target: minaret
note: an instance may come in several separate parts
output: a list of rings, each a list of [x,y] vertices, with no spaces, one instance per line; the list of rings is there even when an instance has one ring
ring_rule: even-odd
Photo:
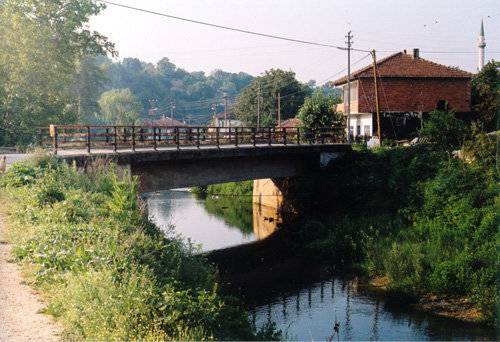
[[[483,20],[481,20],[481,27],[479,37],[479,42],[478,46],[479,50],[478,57],[478,71],[479,71],[483,68],[484,64],[485,56],[485,50],[486,44],[485,40],[484,29]]]

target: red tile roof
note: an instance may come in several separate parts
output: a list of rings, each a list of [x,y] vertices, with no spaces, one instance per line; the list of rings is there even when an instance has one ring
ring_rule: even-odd
[[[177,120],[173,119],[169,117],[163,117],[159,119],[152,121],[146,121],[143,123],[147,126],[152,126],[171,127],[187,127],[189,126]]]
[[[279,127],[281,127],[285,128],[285,127],[289,128],[301,126],[302,123],[300,119],[295,117],[296,118],[292,118],[282,121]]]
[[[411,55],[404,52],[399,52],[377,61],[377,72],[380,77],[393,77],[416,78],[470,78],[472,74],[454,67],[445,66],[419,57],[415,58]],[[351,79],[369,77],[373,77],[373,63],[368,66],[361,69],[351,74]],[[347,82],[347,76],[345,76],[331,83],[336,86]]]

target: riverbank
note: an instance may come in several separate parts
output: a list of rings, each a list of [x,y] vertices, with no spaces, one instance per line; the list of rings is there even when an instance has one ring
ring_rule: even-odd
[[[137,181],[118,177],[111,164],[99,163],[89,165],[84,173],[50,157],[41,156],[12,166],[0,180],[3,190],[11,204],[10,216],[13,256],[19,263],[28,265],[35,289],[43,292],[48,301],[47,312],[53,315],[64,328],[64,338],[75,340],[124,340],[151,339],[155,340],[258,339],[275,339],[280,336],[272,328],[266,327],[260,332],[255,331],[237,300],[220,293],[215,271],[193,245],[175,236],[167,236],[148,220],[138,198]]]
[[[22,269],[12,261],[12,246],[9,242],[8,237],[8,229],[5,216],[6,208],[2,198],[0,198],[0,320],[1,324],[0,329],[0,341],[10,342],[11,341],[34,341],[39,340],[52,342],[60,339],[61,328],[48,316],[42,313],[46,305],[42,300],[39,293],[32,290],[25,282],[22,276]]]
[[[468,323],[484,323],[484,318],[480,310],[476,307],[471,299],[463,296],[454,296],[439,294],[419,294],[415,296],[408,306],[420,311],[433,314],[440,317],[450,318]],[[367,279],[363,285],[370,291],[381,293],[386,297],[401,295],[401,292],[395,293],[391,290],[390,281],[387,276],[375,276]]]
[[[496,249],[498,238],[498,223],[500,208],[494,165],[483,161],[465,162],[424,146],[412,148],[397,148],[355,152],[309,180],[296,180],[299,184],[288,192],[303,194],[304,187],[309,187],[314,195],[306,203],[311,209],[307,219],[299,219],[292,229],[308,255],[325,260],[334,260],[342,267],[357,266],[369,277],[387,277],[389,290],[420,298],[420,309],[471,321],[479,321],[494,325],[497,299],[496,276],[499,265]]]

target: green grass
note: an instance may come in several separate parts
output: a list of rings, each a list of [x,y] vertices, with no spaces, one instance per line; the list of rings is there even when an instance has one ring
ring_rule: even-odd
[[[14,165],[0,180],[9,201],[9,218],[10,236],[15,246],[13,252],[18,261],[27,266],[33,285],[42,290],[49,302],[47,310],[65,327],[65,338],[80,340],[130,340],[134,339],[162,340],[169,339],[182,340],[275,338],[279,336],[271,327],[257,335],[237,300],[219,294],[215,271],[193,246],[179,239],[165,238],[158,228],[148,221],[138,198],[137,181],[118,177],[112,164],[98,163],[90,165],[84,173],[54,159],[46,157],[39,157]]]

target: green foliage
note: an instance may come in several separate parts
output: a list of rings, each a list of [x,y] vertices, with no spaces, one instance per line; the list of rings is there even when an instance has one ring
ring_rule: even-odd
[[[453,151],[458,149],[463,143],[466,137],[467,132],[465,123],[456,117],[454,112],[448,111],[435,110],[429,114],[429,118],[424,121],[423,127],[420,131],[420,137],[425,140],[434,145],[436,149],[448,152],[449,154]]]
[[[238,228],[244,235],[249,235],[253,233],[253,217],[252,198],[248,196],[239,197],[229,196],[220,196],[216,197],[207,197],[204,201],[204,206],[207,212],[223,219],[229,226]]]
[[[101,96],[98,102],[101,113],[99,117],[102,122],[106,124],[121,125],[135,125],[140,115],[141,107],[138,101],[129,89],[114,89],[104,92]]]
[[[338,263],[346,265],[361,265],[370,275],[388,275],[392,289],[412,294],[433,293],[465,296],[472,299],[487,321],[493,322],[498,295],[496,290],[497,274],[500,264],[498,253],[500,208],[499,191],[493,163],[480,160],[466,162],[460,159],[451,159],[442,151],[430,149],[427,145],[407,148],[397,148],[355,152],[351,156],[337,162],[332,168],[316,178],[320,182],[311,181],[306,186],[312,188],[319,202],[311,201],[310,206],[332,211],[332,215],[312,221],[310,217],[297,228],[298,240],[306,242],[306,250],[310,250],[310,255],[324,259],[330,258]],[[324,199],[333,204],[327,207]]]
[[[105,84],[105,89],[112,89],[129,88],[141,104],[141,119],[158,119],[161,114],[170,115],[170,107],[172,100],[175,104],[175,118],[183,118],[188,122],[194,124],[205,124],[210,121],[213,114],[211,107],[213,103],[219,103],[223,93],[230,97],[234,97],[251,82],[252,76],[243,72],[237,73],[230,73],[220,70],[216,70],[207,75],[203,72],[190,72],[178,67],[165,57],[155,64],[147,63],[135,58],[126,58],[119,62],[114,62],[108,59],[97,58],[96,63],[106,70],[106,75],[110,81]],[[156,117],[147,115],[149,109],[157,109]],[[223,111],[223,106],[217,106],[217,112]]]
[[[500,108],[500,63],[493,60],[484,66],[480,72],[474,75],[471,82],[472,90],[472,99],[473,113],[476,120],[483,131],[489,132],[500,128],[500,124],[498,115]]]
[[[335,112],[335,105],[341,102],[338,97],[328,96],[321,91],[317,91],[311,96],[306,98],[303,105],[300,108],[297,117],[301,120],[303,127],[313,130],[323,127],[331,127],[335,124],[341,124],[343,121],[342,115]]]
[[[252,83],[245,88],[238,97],[235,107],[235,111],[238,119],[249,125],[255,126],[257,122],[257,95],[260,89],[261,102],[260,105],[260,127],[275,125],[277,118],[277,99],[279,93],[282,97],[286,96],[286,101],[281,101],[281,119],[283,120],[295,117],[306,96],[312,90],[306,85],[304,85],[295,79],[295,73],[291,71],[285,71],[278,69],[271,69],[260,76],[253,79]]]
[[[103,36],[88,29],[88,21],[91,16],[99,13],[105,6],[90,0],[71,0],[57,1],[35,0],[7,0],[0,2],[0,73],[0,145],[32,142],[36,126],[47,125],[51,123],[67,123],[76,121],[78,112],[73,95],[74,84],[79,62],[87,55],[96,55],[114,52],[113,45]]]
[[[15,246],[13,253],[19,261],[29,265],[33,283],[45,292],[50,301],[48,310],[65,326],[66,339],[117,340],[156,340],[253,339],[257,338],[245,313],[234,299],[222,296],[217,290],[215,271],[192,246],[176,238],[166,238],[158,228],[148,221],[142,212],[138,197],[136,180],[129,181],[127,175],[122,178],[117,176],[112,165],[104,163],[89,165],[85,174],[52,158],[39,158],[38,161],[19,162],[2,177],[2,184],[11,201],[10,233]]]

